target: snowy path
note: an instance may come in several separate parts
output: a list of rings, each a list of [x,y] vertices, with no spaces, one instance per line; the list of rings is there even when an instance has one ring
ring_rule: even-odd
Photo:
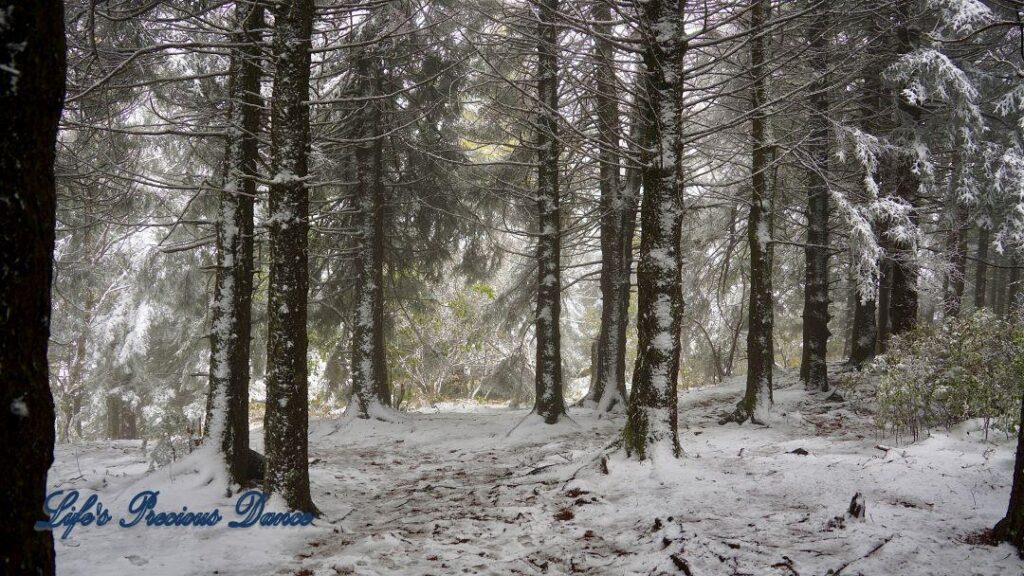
[[[139,565],[149,574],[295,575],[458,574],[731,574],[824,575],[830,570],[851,575],[1024,574],[1024,564],[1007,544],[996,547],[965,542],[1002,516],[1008,495],[1014,445],[1000,434],[985,442],[971,426],[882,453],[875,444],[894,444],[894,439],[878,436],[867,413],[854,402],[832,404],[809,396],[784,375],[776,394],[775,420],[770,428],[715,424],[715,419],[739,396],[740,382],[681,395],[684,459],[640,466],[613,456],[606,476],[593,461],[620,430],[621,420],[598,420],[584,411],[573,411],[574,422],[553,429],[528,423],[507,434],[527,412],[496,410],[468,413],[411,414],[398,423],[318,421],[311,430],[311,474],[314,500],[325,514],[315,527],[303,530],[198,531],[179,528],[113,532],[83,527],[58,546],[60,575],[130,574]],[[51,480],[96,488],[100,494],[126,494],[140,486],[157,485],[173,504],[201,499],[202,491],[186,473],[170,481],[162,471],[143,475],[144,465],[122,447],[80,451],[77,463],[67,449],[60,449]],[[867,519],[836,522],[857,490],[867,499]],[[213,500],[226,509],[231,500]]]

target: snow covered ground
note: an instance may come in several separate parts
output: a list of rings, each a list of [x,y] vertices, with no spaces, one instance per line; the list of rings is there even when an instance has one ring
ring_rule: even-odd
[[[986,441],[975,423],[886,451],[875,448],[896,442],[875,432],[870,413],[859,402],[832,403],[807,394],[789,373],[778,375],[772,426],[717,425],[717,419],[739,399],[741,380],[680,395],[683,459],[636,465],[613,453],[603,474],[600,457],[622,427],[620,419],[597,419],[587,411],[571,410],[572,421],[553,428],[526,419],[527,411],[472,407],[465,412],[411,413],[398,423],[322,420],[311,424],[310,471],[314,500],[324,514],[312,527],[228,529],[225,521],[213,528],[82,526],[57,543],[59,575],[151,574],[293,575],[380,574],[694,574],[864,575],[1024,574],[1024,564],[1010,546],[977,544],[977,534],[993,525],[1006,510],[1014,444],[999,432]],[[103,442],[58,448],[50,488],[95,491],[117,517],[139,489],[160,490],[160,510],[231,509],[234,499],[221,495],[189,459],[150,473],[137,442]],[[868,509],[864,521],[844,517],[852,495],[860,491]]]

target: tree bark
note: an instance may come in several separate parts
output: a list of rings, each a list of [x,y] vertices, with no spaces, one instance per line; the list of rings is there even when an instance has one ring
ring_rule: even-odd
[[[602,297],[602,313],[597,356],[597,372],[592,389],[585,400],[591,403],[601,412],[624,409],[626,400],[625,375],[625,345],[630,289],[630,257],[632,249],[632,228],[627,221],[636,218],[632,199],[626,195],[620,180],[620,122],[614,48],[610,40],[612,32],[610,24],[612,20],[609,3],[597,0],[592,7],[595,49],[594,54],[600,181],[599,180],[601,218],[600,231],[602,262],[600,285]]]
[[[773,401],[772,369],[774,364],[773,325],[774,321],[772,287],[771,200],[768,177],[773,158],[772,146],[769,140],[769,123],[766,107],[767,102],[765,24],[770,6],[767,0],[750,0],[750,52],[752,85],[752,190],[747,227],[750,262],[750,297],[748,313],[746,392],[730,420],[741,423],[749,419],[753,422],[763,422]]]
[[[950,269],[946,276],[946,288],[943,301],[945,317],[949,318],[958,317],[962,309],[963,296],[965,284],[966,254],[966,243],[964,223],[968,217],[967,211],[958,197],[957,187],[963,167],[963,158],[958,149],[953,151],[953,169],[951,179],[950,193],[947,199],[947,222],[950,229],[946,244],[950,262]]]
[[[627,454],[641,460],[663,451],[677,458],[682,453],[678,437],[677,394],[680,346],[679,339],[683,306],[681,283],[681,225],[684,212],[682,189],[683,184],[682,115],[683,58],[686,50],[683,25],[683,1],[652,0],[641,5],[642,87],[638,100],[641,135],[641,175],[643,192],[641,206],[641,242],[637,273],[638,289],[637,352],[623,441]]]
[[[1024,552],[1024,397],[1022,397],[1021,406],[1021,419],[1018,428],[1018,436],[1012,484],[1008,508],[1005,517],[996,524],[993,531],[996,538],[1000,540],[1009,542],[1017,547],[1019,551]]]
[[[247,469],[249,446],[249,396],[252,287],[253,281],[253,216],[256,185],[260,112],[260,36],[264,23],[264,8],[259,2],[236,2],[234,42],[242,46],[233,52],[229,93],[229,132],[225,150],[224,175],[217,229],[217,262],[212,317],[210,369],[210,435],[223,451],[231,484],[245,484],[250,478]]]
[[[550,424],[556,423],[565,412],[562,376],[560,330],[561,294],[560,261],[561,250],[559,172],[560,147],[557,121],[558,99],[558,29],[555,20],[559,7],[559,0],[538,0],[538,101],[540,109],[537,121],[538,180],[537,185],[538,235],[536,257],[538,277],[535,326],[536,339],[535,412]]]
[[[267,389],[265,426],[266,469],[264,487],[265,492],[281,494],[290,509],[316,512],[310,496],[307,453],[308,419],[307,327],[309,195],[305,182],[310,141],[309,116],[310,41],[313,16],[313,0],[296,0],[289,3],[274,3],[274,34],[273,49],[276,65],[273,90],[271,147],[274,176],[270,187],[268,229],[270,253],[268,296]]]
[[[829,218],[830,214],[828,180],[830,138],[829,133],[828,57],[830,22],[828,1],[813,0],[809,33],[815,79],[811,86],[808,149],[811,165],[808,171],[809,184],[806,210],[808,225],[805,253],[805,281],[803,323],[803,356],[801,366],[801,375],[808,390],[827,391],[829,387],[826,360],[829,333]]]
[[[3,411],[0,443],[3,447],[4,503],[0,510],[0,573],[51,576],[55,571],[52,531],[35,530],[35,522],[47,519],[43,511],[47,472],[53,461],[55,410],[49,384],[48,355],[56,199],[54,167],[57,126],[64,100],[65,76],[64,10],[62,2],[54,0],[30,2],[2,0],[0,6],[4,19],[0,32],[0,114],[0,169],[4,182],[0,189],[0,352],[0,407]]]
[[[355,261],[356,283],[356,305],[352,328],[352,399],[349,404],[356,410],[354,416],[361,418],[381,417],[380,407],[391,407],[391,395],[387,371],[384,326],[383,272],[385,255],[384,224],[383,138],[380,134],[382,117],[378,108],[379,102],[371,101],[366,104],[359,132],[364,141],[357,145],[355,154],[359,219],[359,235]],[[382,69],[371,54],[362,54],[359,63],[360,73],[367,83],[365,92],[370,96],[381,93]]]
[[[987,287],[989,248],[990,240],[990,229],[984,225],[980,225],[978,231],[976,254],[976,260],[974,300],[975,309],[979,310],[986,307],[987,303]]]
[[[890,333],[896,335],[912,330],[917,324],[919,303],[918,288],[918,268],[916,247],[906,240],[896,239],[892,241],[894,250],[889,309]],[[910,150],[916,146],[918,126],[920,122],[920,111],[916,104],[910,102],[901,94],[896,94],[897,110],[899,119],[893,139],[905,149],[896,160],[894,174],[896,180],[894,193],[909,205],[911,210],[910,220],[916,228],[918,221],[917,207],[920,182],[914,160],[910,156]],[[910,53],[918,44],[915,31],[910,28],[910,2],[900,1],[896,5],[900,26],[896,35],[897,46],[900,54]]]

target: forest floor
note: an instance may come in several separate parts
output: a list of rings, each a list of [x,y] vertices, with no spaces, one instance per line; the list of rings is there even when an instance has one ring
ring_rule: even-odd
[[[1006,512],[1015,443],[998,431],[986,439],[975,421],[903,446],[876,431],[867,401],[832,402],[804,391],[791,373],[777,373],[775,406],[770,427],[716,423],[741,395],[742,379],[680,394],[682,459],[636,464],[613,452],[603,473],[600,459],[621,429],[621,418],[597,418],[587,410],[571,409],[571,420],[552,428],[526,418],[528,411],[462,406],[463,412],[407,413],[394,423],[320,419],[311,424],[310,471],[313,499],[324,514],[312,527],[227,529],[224,522],[214,528],[83,526],[57,544],[59,575],[148,574],[298,575],[375,574],[680,574],[877,575],[1000,574],[1020,576],[1024,565],[1011,547],[986,545],[983,533]],[[231,520],[233,499],[210,491],[210,483],[188,459],[150,473],[137,442],[101,442],[58,447],[50,489],[95,490],[106,505],[122,516],[132,495],[140,489],[160,490],[160,510],[218,508]],[[858,491],[864,495],[866,518],[858,521],[845,515],[851,499]]]

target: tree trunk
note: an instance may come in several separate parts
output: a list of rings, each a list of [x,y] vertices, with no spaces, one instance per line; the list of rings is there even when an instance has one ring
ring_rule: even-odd
[[[249,395],[252,286],[253,280],[253,216],[256,187],[260,109],[260,36],[264,23],[263,6],[258,2],[236,2],[234,42],[243,46],[233,51],[229,94],[229,130],[225,152],[224,179],[217,230],[217,264],[212,319],[210,369],[210,436],[222,448],[231,484],[245,484],[250,478],[246,468],[249,458]]]
[[[561,235],[560,226],[559,158],[560,154],[557,123],[558,93],[557,59],[558,55],[558,28],[555,22],[558,9],[558,0],[540,0],[538,19],[538,100],[540,109],[537,122],[538,179],[537,186],[538,234],[536,257],[538,277],[535,328],[536,335],[535,412],[550,424],[556,423],[565,412],[563,393],[560,336],[561,287],[560,276]]]
[[[1018,428],[1018,437],[1011,492],[1006,516],[994,526],[994,535],[997,539],[1009,542],[1017,547],[1019,551],[1024,552],[1024,397],[1022,397],[1021,408],[1021,419]]]
[[[880,273],[878,297],[877,301],[878,315],[877,325],[878,333],[878,343],[876,348],[878,352],[883,352],[887,350],[888,340],[891,333],[890,307],[892,290],[892,279],[894,271],[894,263],[890,257],[884,256],[880,265]]]
[[[755,423],[764,422],[772,403],[772,373],[774,361],[773,332],[772,259],[771,230],[771,197],[768,177],[773,158],[772,146],[769,140],[769,121],[765,107],[767,102],[765,28],[769,4],[767,0],[751,0],[750,17],[750,49],[752,88],[752,192],[747,227],[750,262],[750,298],[748,316],[746,392],[730,420],[742,423],[748,419]]]
[[[950,269],[946,276],[946,288],[943,301],[944,307],[944,314],[946,318],[958,317],[961,311],[965,284],[966,252],[966,243],[964,223],[968,217],[967,211],[958,197],[957,188],[963,168],[963,158],[959,150],[954,150],[950,192],[947,201],[947,221],[950,229],[946,244],[950,262]]]
[[[986,307],[987,303],[987,287],[988,265],[990,237],[990,229],[984,225],[980,225],[978,232],[976,254],[975,287],[974,296],[974,301],[975,309],[979,310]]]
[[[898,335],[911,330],[916,326],[919,306],[917,247],[902,239],[893,239],[893,267],[891,279],[891,291],[889,309],[891,335]],[[921,112],[916,103],[911,102],[901,93],[896,94],[898,120],[892,139],[904,149],[894,161],[895,195],[911,207],[910,220],[916,229],[918,222],[917,208],[920,183],[915,162],[910,151],[916,148]],[[913,2],[901,0],[895,4],[899,23],[896,35],[896,44],[900,55],[912,53],[919,43],[916,31],[912,29],[910,9]]]
[[[641,174],[643,193],[641,207],[641,242],[637,273],[638,286],[637,353],[623,439],[626,453],[643,461],[657,453],[668,453],[676,458],[681,454],[677,419],[677,393],[680,347],[679,338],[683,308],[681,285],[681,224],[684,211],[682,192],[682,113],[683,59],[686,47],[683,37],[683,1],[652,0],[641,5],[642,76],[643,86],[638,101],[641,132]]]
[[[54,166],[57,126],[63,104],[65,81],[65,53],[63,3],[53,0],[30,2],[2,0],[0,6],[4,19],[0,34],[0,116],[0,170],[5,182],[0,188],[0,332],[0,368],[2,375],[0,402],[3,411],[0,443],[3,447],[4,503],[0,510],[0,573],[51,576],[55,571],[52,531],[35,529],[35,523],[47,519],[43,512],[47,472],[53,461],[55,411],[49,384],[47,349],[49,336],[56,200]]]
[[[1007,290],[1007,307],[1008,313],[1013,313],[1020,304],[1020,259],[1016,252],[1012,256],[1010,260],[1013,267],[1010,273],[1009,284]]]
[[[598,341],[597,370],[593,387],[586,400],[593,403],[600,412],[625,409],[625,343],[628,315],[630,280],[630,257],[632,246],[632,230],[627,221],[634,218],[631,199],[626,197],[620,179],[620,149],[619,145],[620,123],[614,49],[609,39],[612,33],[610,8],[607,2],[597,1],[592,7],[595,49],[594,53],[600,178],[601,240],[602,264],[600,283],[602,298],[602,316]]]
[[[381,418],[381,407],[391,407],[391,396],[387,370],[384,331],[383,275],[384,263],[384,211],[383,138],[381,134],[381,115],[378,109],[379,102],[367,102],[363,113],[360,133],[365,140],[356,146],[355,157],[358,188],[359,234],[355,261],[356,283],[356,305],[352,328],[352,399],[349,404],[357,411],[353,415],[360,418]],[[378,61],[369,55],[363,55],[359,62],[360,75],[367,80],[366,93],[370,96],[381,93],[382,72]]]
[[[827,391],[829,387],[826,360],[829,331],[829,196],[827,176],[829,165],[829,132],[828,58],[830,23],[828,2],[821,0],[812,0],[811,24],[809,32],[815,78],[811,86],[808,149],[811,165],[808,171],[809,184],[807,191],[807,245],[805,249],[805,281],[803,323],[803,355],[800,374],[809,390]]]
[[[270,187],[268,229],[270,256],[268,292],[267,389],[265,425],[266,468],[264,491],[281,494],[290,509],[314,512],[309,486],[307,453],[308,419],[307,329],[309,196],[305,181],[310,140],[309,117],[310,40],[313,16],[313,0],[273,4],[275,23],[273,49],[276,64],[272,104],[272,161],[274,176]]]

